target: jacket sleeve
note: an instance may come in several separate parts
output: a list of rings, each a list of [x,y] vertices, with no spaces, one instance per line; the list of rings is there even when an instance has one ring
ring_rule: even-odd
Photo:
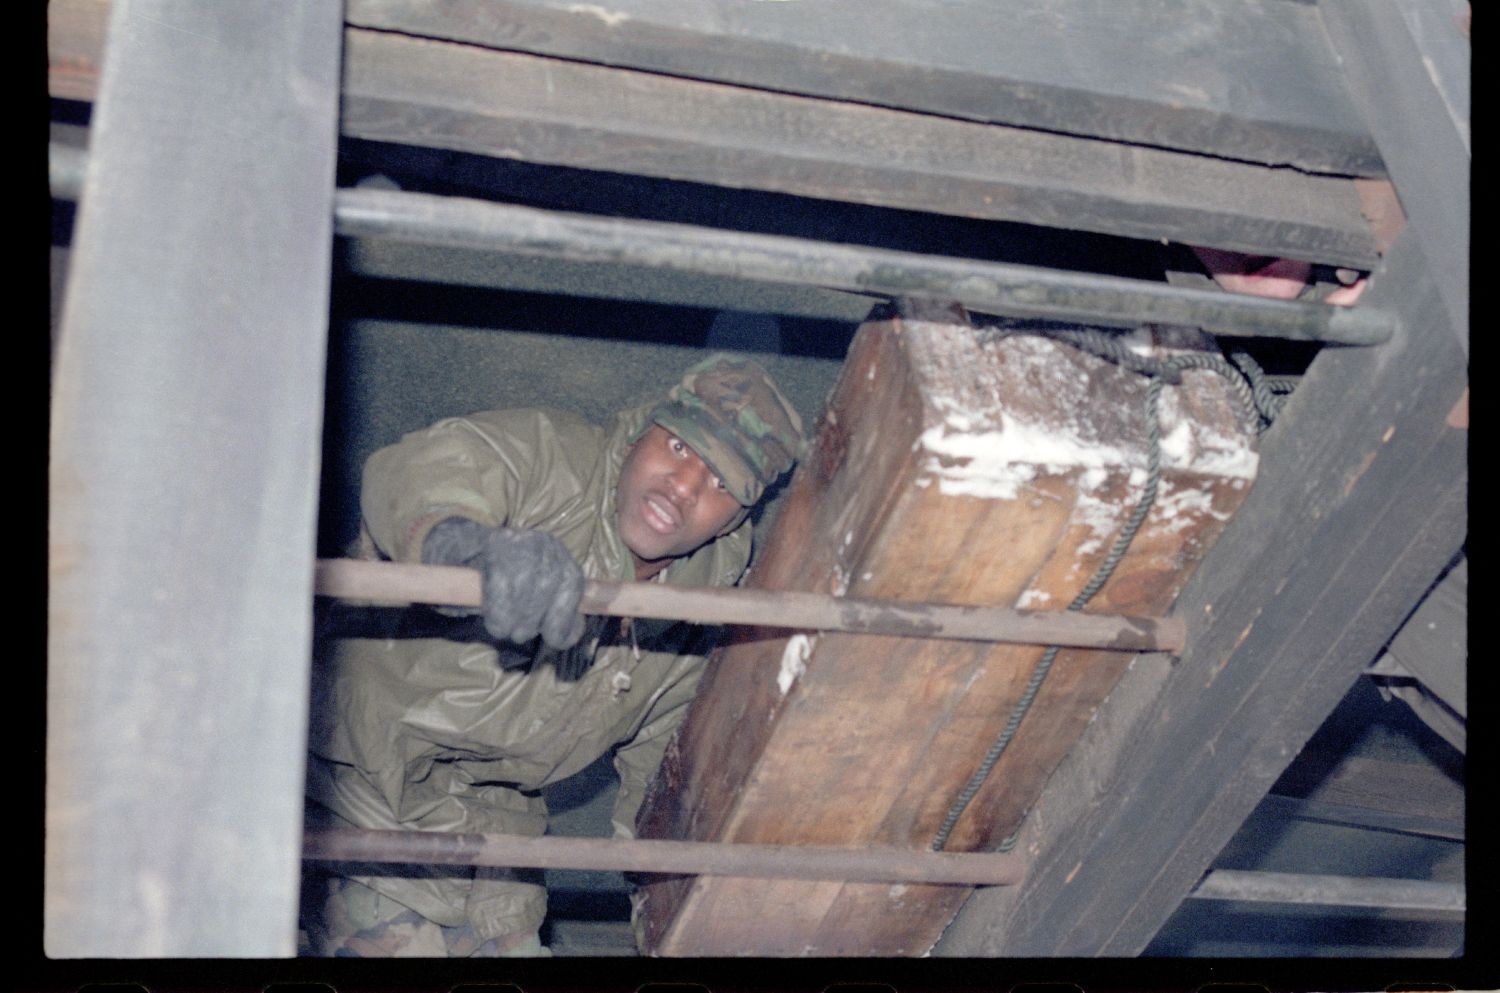
[[[615,750],[614,764],[621,780],[613,815],[614,835],[626,838],[635,838],[635,823],[647,789],[660,765],[673,735],[686,718],[704,672],[708,656],[721,634],[718,628],[689,625],[692,635],[680,646],[672,677],[663,682],[665,688],[650,705],[638,732]],[[752,525],[747,521],[731,534],[721,538],[705,550],[703,562],[687,564],[697,570],[691,578],[667,577],[668,581],[686,585],[733,586],[744,576],[752,545]]]
[[[364,528],[380,555],[398,561],[419,561],[424,537],[435,523],[450,516],[466,517],[489,527],[508,525],[528,528],[527,511],[540,491],[578,489],[578,469],[568,459],[550,416],[538,410],[495,411],[440,421],[374,453],[366,462],[362,483],[361,504]]]
[[[702,658],[684,656],[681,677],[667,687],[650,709],[640,730],[633,738],[615,749],[614,763],[620,782],[612,818],[614,836],[618,838],[634,838],[636,820],[648,787],[662,761],[669,741],[685,718],[702,675],[704,662]]]

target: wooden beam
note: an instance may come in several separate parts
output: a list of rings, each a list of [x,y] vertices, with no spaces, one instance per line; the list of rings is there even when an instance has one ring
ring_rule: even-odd
[[[959,915],[937,952],[958,955],[1136,955],[1148,944],[1263,796],[1456,552],[1467,528],[1467,430],[1449,416],[1467,392],[1467,367],[1419,244],[1406,232],[1368,296],[1398,307],[1407,325],[1396,340],[1374,349],[1322,351],[1262,445],[1262,474],[1241,510],[1177,604],[1190,626],[1190,648],[1168,676],[1150,668],[1127,676],[1101,709],[1097,735],[1049,784],[1020,841],[1035,859],[1029,881],[1006,900],[978,894]],[[1119,852],[1133,853],[1130,865],[1120,864]]]
[[[814,451],[800,464],[751,580],[755,586],[955,602],[1067,606],[1088,586],[1147,486],[1146,378],[1054,340],[1026,334],[986,341],[948,311],[924,317],[911,311],[862,326],[816,433]],[[1002,842],[1130,660],[1064,650],[1037,694],[1025,689],[1043,649],[829,633],[789,638],[765,629],[736,629],[712,666],[646,800],[638,827],[642,836],[759,843],[867,844],[910,849],[931,848],[961,793],[1021,698],[1035,699],[1011,746],[953,824],[945,850],[986,850]],[[659,955],[921,955],[930,948],[964,897],[951,889],[698,878],[652,884],[641,915],[648,949]],[[1089,609],[1166,609],[1184,577],[1236,507],[1254,473],[1253,441],[1219,377],[1198,370],[1170,391],[1172,455],[1164,459],[1158,501]]]
[[[1379,259],[1353,180],[1159,148],[1154,140],[1135,145],[867,105],[679,78],[351,27],[346,33],[342,131],[347,136],[553,164],[1152,240],[1163,239],[1368,269]],[[96,59],[83,15],[97,8],[97,0],[57,0],[49,48],[55,91],[78,96]],[[1090,112],[1090,120],[1109,121],[1120,115]],[[488,8],[464,7],[477,18]]]
[[[1302,763],[1293,765],[1277,782],[1274,796],[1293,797],[1315,803],[1354,807],[1393,815],[1412,814],[1462,827],[1465,810],[1465,786],[1432,765],[1388,760],[1355,755],[1341,756],[1335,761],[1327,761],[1328,757],[1308,748]]]
[[[490,52],[362,31],[350,31],[345,133],[356,136],[730,185],[1151,238],[1168,238],[1368,268],[1376,258],[1351,183],[1154,151],[892,112]],[[51,45],[61,87],[89,63],[86,34],[73,41],[67,32],[81,16],[62,17]],[[483,91],[512,94],[504,107],[475,103],[466,93],[478,78],[488,81]],[[743,136],[747,127],[761,132],[748,150]],[[892,161],[891,148],[905,148],[902,165]]]
[[[1461,808],[1457,817],[1446,817],[1441,814],[1409,813],[1414,809],[1423,810],[1419,805],[1403,804],[1399,810],[1392,811],[1360,803],[1334,802],[1318,799],[1305,799],[1272,793],[1265,797],[1259,810],[1273,816],[1381,831],[1460,841],[1466,838]]]
[[[1023,0],[949,0],[935,18],[930,7],[914,0],[866,0],[860,4],[706,5],[689,0],[614,0],[606,5],[580,5],[567,0],[350,0],[348,20],[360,26],[764,89],[864,103],[1340,174],[1378,174],[1381,160],[1343,86],[1338,63],[1324,43],[1315,6],[1303,4],[1248,5],[1230,0],[1191,0],[1168,5],[1148,0],[1049,0],[1044,9]]]
[[[1471,163],[1470,110],[1470,4],[1466,2],[1416,2],[1408,0],[1329,0],[1316,6],[1343,69],[1345,85],[1387,162],[1404,210],[1429,260],[1448,326],[1467,354],[1469,335],[1470,185]]]
[[[1374,242],[1352,181],[1155,149],[689,80],[351,28],[347,36],[343,128],[346,135],[546,163],[1133,237],[1172,240],[1369,268],[1375,259]]]
[[[49,958],[285,957],[295,952],[311,623],[310,603],[331,251],[340,29],[337,4],[206,5],[188,0],[116,0],[111,9],[109,55],[99,92],[52,383],[44,944]]]
[[[47,22],[49,65],[48,91],[52,97],[80,101],[93,101],[97,96],[109,17],[110,0],[65,0],[60,3],[49,3],[46,10]]]

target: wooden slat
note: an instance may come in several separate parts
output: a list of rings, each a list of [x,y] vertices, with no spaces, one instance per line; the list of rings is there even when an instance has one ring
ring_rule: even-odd
[[[348,136],[562,165],[1155,240],[1164,239],[1363,268],[1379,259],[1352,180],[1148,147],[751,89],[352,28],[347,31],[342,130]],[[66,31],[77,19],[58,17],[49,57],[73,79],[92,61],[87,34]]]
[[[93,101],[97,95],[109,16],[110,0],[65,0],[59,3],[49,3],[46,8],[49,64],[48,88],[50,95],[57,98],[84,101]]]
[[[819,430],[814,452],[798,471],[752,581],[773,588],[830,589],[893,597],[920,595],[942,601],[1068,604],[1091,577],[1143,485],[1143,378],[1055,343],[1027,337],[983,345],[949,319],[947,324],[901,318],[862,327]],[[1042,649],[968,646],[831,634],[789,640],[764,630],[739,630],[707,678],[693,712],[667,757],[640,824],[644,836],[792,843],[861,843],[920,848],[930,844],[952,801],[999,731]],[[951,889],[702,879],[654,884],[647,898],[647,943],[659,954],[920,955],[930,947],[966,895]],[[1097,601],[1164,608],[1244,492],[1254,459],[1216,377],[1194,373],[1167,403],[1172,429],[1201,448],[1167,467],[1157,509]],[[1005,837],[1129,660],[1090,658],[1087,674],[1073,671],[1084,656],[1065,650],[1035,704],[1035,713],[952,833],[950,850],[985,850]],[[1031,428],[1044,453],[1014,449]]]
[[[1277,782],[1277,793],[1314,802],[1353,806],[1394,814],[1407,813],[1462,825],[1465,807],[1465,786],[1429,765],[1358,756],[1346,756],[1329,767],[1319,762],[1303,763],[1308,772],[1298,775],[1296,765]]]
[[[587,168],[1143,238],[1161,238],[1363,267],[1374,262],[1374,239],[1361,215],[1352,181],[1177,153],[668,77],[361,30],[348,30],[343,129],[350,136]]]
[[[1407,231],[1393,247],[1388,267],[1368,290],[1369,302],[1396,304],[1408,321],[1406,333],[1376,350],[1323,350],[1264,442],[1261,477],[1234,522],[1177,604],[1190,626],[1190,647],[1163,688],[1150,675],[1124,679],[1104,711],[1136,709],[1139,721],[1102,720],[1105,730],[1088,755],[1051,782],[1040,806],[1069,811],[1021,840],[1037,857],[1032,875],[1013,897],[975,896],[946,935],[941,952],[960,955],[1134,955],[1144,948],[1459,548],[1467,528],[1467,430],[1452,414],[1467,395],[1467,365],[1441,304],[1419,244]]]
[[[1315,5],[1288,3],[1249,5],[1233,0],[1198,0],[1168,5],[1152,0],[1049,0],[1044,8],[1025,0],[948,0],[935,18],[931,6],[914,0],[866,0],[858,4],[703,4],[694,0],[614,0],[606,5],[582,5],[566,0],[350,0],[349,21],[368,27],[701,79],[1219,155],[1235,159],[1352,175],[1380,169],[1375,147],[1341,84],[1337,62],[1324,42]]]
[[[1444,811],[1428,813],[1422,806],[1403,803],[1396,812],[1369,805],[1362,796],[1356,803],[1300,798],[1271,793],[1266,796],[1257,810],[1275,817],[1319,822],[1352,827],[1460,841],[1464,841],[1465,833],[1461,803],[1456,817]]]

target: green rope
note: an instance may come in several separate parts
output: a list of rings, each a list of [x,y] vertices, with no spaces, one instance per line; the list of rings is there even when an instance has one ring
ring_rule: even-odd
[[[1263,404],[1250,377],[1218,355],[1192,353],[1159,360],[1139,355],[1123,344],[1118,334],[1091,328],[1039,328],[1036,322],[1007,322],[999,327],[980,329],[979,340],[984,345],[1022,330],[1038,331],[1148,376],[1145,410],[1145,426],[1147,441],[1147,480],[1142,494],[1115,543],[1091,580],[1066,609],[1080,611],[1108,580],[1130,546],[1155,501],[1160,481],[1160,434],[1159,397],[1164,384],[1181,382],[1181,372],[1191,368],[1209,369],[1225,377],[1249,419],[1263,432],[1286,398],[1274,395],[1275,404]],[[1030,709],[1061,647],[1051,644],[1037,664],[1004,727],[954,801],[931,843],[931,851],[942,851],[959,819],[1000,759]],[[1264,394],[1273,395],[1259,367],[1248,356],[1238,352],[1260,377]],[[997,848],[1002,852],[1013,850],[1019,839],[1019,828]]]

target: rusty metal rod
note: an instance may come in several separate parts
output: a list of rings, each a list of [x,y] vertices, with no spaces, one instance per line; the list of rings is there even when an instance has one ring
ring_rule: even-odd
[[[580,610],[586,614],[675,619],[707,624],[736,624],[791,629],[1138,651],[1180,652],[1185,647],[1186,629],[1183,620],[1055,611],[1046,612],[836,596],[792,591],[668,586],[655,583],[588,580]],[[315,593],[348,599],[477,607],[480,603],[480,574],[469,568],[325,558],[315,564]]]
[[[310,828],[304,833],[304,860],[492,866],[518,868],[586,869],[668,874],[977,886],[1017,884],[1025,874],[1020,855],[992,852],[960,853],[911,850],[601,838],[365,830],[348,828]]]
[[[1201,899],[1450,912],[1463,912],[1466,907],[1466,890],[1464,884],[1422,880],[1227,870],[1212,870],[1187,897]]]

